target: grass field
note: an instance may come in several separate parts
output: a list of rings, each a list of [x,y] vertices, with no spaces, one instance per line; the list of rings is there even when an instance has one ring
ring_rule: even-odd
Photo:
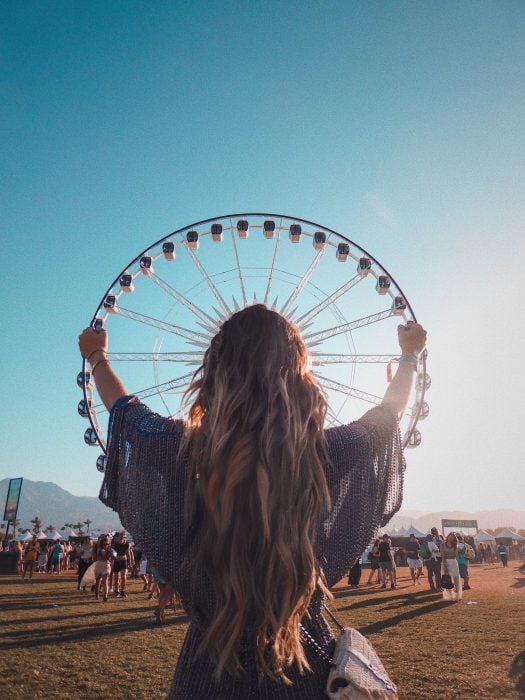
[[[77,699],[163,698],[167,691],[188,620],[183,612],[167,610],[167,623],[162,627],[155,626],[153,615],[154,602],[147,601],[140,581],[129,581],[129,599],[111,599],[106,603],[95,601],[91,594],[78,592],[72,576],[36,575],[31,583],[11,576],[0,576],[0,648],[1,652],[0,699],[52,698]],[[363,585],[352,591],[342,581],[334,590],[335,598],[332,607],[343,624],[356,627],[366,634],[374,644],[404,699],[448,700],[520,698],[525,697],[525,577],[512,561],[507,570],[498,565],[471,565],[471,591],[465,592],[463,602],[452,604],[443,602],[440,595],[430,592],[425,584],[416,588],[409,582],[407,569],[399,569],[400,589],[385,591]]]

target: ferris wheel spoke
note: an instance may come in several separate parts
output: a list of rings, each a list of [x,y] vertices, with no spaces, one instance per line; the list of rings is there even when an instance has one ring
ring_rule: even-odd
[[[142,400],[158,394],[169,393],[183,393],[186,389],[193,376],[194,372],[190,372],[181,376],[163,383],[157,384],[144,389],[132,392],[132,395]],[[103,403],[92,406],[99,415],[107,411]]]
[[[376,313],[351,322],[334,327],[303,335],[306,344],[310,347],[315,346],[321,342],[335,336],[372,324],[390,317],[395,314],[392,309],[388,309],[381,312]]]
[[[299,327],[301,329],[315,317],[335,302],[339,298],[353,287],[365,277],[357,274],[333,293],[328,296],[321,302],[297,319],[296,323]]]
[[[206,335],[197,331],[185,328],[136,312],[123,308],[119,306],[118,311],[119,315],[149,326],[155,327],[170,333],[180,336],[192,344],[201,347],[207,347],[211,339],[211,335]]]
[[[326,415],[328,420],[327,420],[329,427],[336,426],[339,422],[338,417],[328,405]]]
[[[376,405],[382,404],[382,397],[351,387],[320,375],[316,374],[317,378],[323,387],[351,397]]]
[[[313,366],[321,366],[331,364],[349,364],[372,363],[380,363],[387,364],[398,359],[398,355],[351,354],[339,353],[323,353],[312,351],[310,354]]]
[[[281,315],[286,316],[290,308],[296,299],[308,282],[319,263],[325,251],[324,247],[318,251],[312,262],[300,280],[292,293],[280,311]],[[293,313],[289,315],[292,317]]]
[[[217,325],[216,320],[197,307],[188,299],[182,294],[176,290],[154,273],[150,273],[149,279],[188,309],[192,313],[211,331],[215,333],[217,329]]]
[[[202,364],[203,352],[198,351],[178,352],[164,352],[128,353],[108,352],[107,359],[113,362],[169,362],[196,365]]]
[[[226,320],[232,313],[230,309],[224,300],[217,288],[204,268],[191,248],[186,245],[186,249],[194,264],[222,309],[224,313],[220,315],[221,320]],[[226,316],[222,315],[225,313]]]
[[[248,306],[247,305],[247,300],[243,277],[239,259],[237,247],[236,238],[233,223],[230,219],[231,229],[231,236],[234,252],[237,270],[240,284],[244,307]],[[238,304],[234,301],[234,305],[238,308]]]
[[[275,239],[275,243],[271,266],[268,277],[268,281],[263,303],[266,305],[268,304],[268,300],[272,285],[274,275],[278,252],[281,236],[282,218],[276,232]],[[277,300],[277,298],[272,306],[273,309],[275,305]]]

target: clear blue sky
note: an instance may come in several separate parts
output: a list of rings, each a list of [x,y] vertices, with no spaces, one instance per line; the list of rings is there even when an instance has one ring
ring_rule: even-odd
[[[53,481],[76,494],[96,495],[100,478],[93,465],[95,454],[81,439],[85,425],[76,415],[77,334],[89,321],[105,288],[128,260],[169,231],[202,218],[240,210],[288,212],[346,232],[383,262],[399,281],[429,331],[429,368],[433,381],[422,447],[410,452],[404,507],[423,510],[523,508],[524,327],[520,301],[524,263],[525,5],[521,2],[245,2],[142,3],[4,2],[1,7],[0,108],[2,131],[1,162],[2,324],[0,478],[14,476]]]

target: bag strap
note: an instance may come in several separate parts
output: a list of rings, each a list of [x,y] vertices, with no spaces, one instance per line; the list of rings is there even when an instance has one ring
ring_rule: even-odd
[[[344,631],[344,627],[341,624],[336,618],[326,605],[325,604],[324,609],[335,624],[338,627],[341,632]]]

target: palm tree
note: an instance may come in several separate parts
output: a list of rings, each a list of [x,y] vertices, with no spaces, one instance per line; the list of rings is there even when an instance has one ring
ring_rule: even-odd
[[[83,529],[82,531],[83,525],[83,523],[79,522],[73,525],[75,531],[76,529],[79,535],[83,535]]]
[[[73,526],[72,523],[65,523],[63,527],[61,527],[61,531],[65,531],[68,527],[70,530]]]
[[[92,522],[88,517],[84,523],[87,527],[88,535],[90,531],[90,525]]]
[[[33,523],[34,527],[33,526],[33,531],[36,535],[41,530],[42,524],[42,520],[37,516],[36,516],[29,522]]]
[[[45,528],[45,532],[52,531],[50,532],[54,532],[56,528],[54,525],[49,525]]]

